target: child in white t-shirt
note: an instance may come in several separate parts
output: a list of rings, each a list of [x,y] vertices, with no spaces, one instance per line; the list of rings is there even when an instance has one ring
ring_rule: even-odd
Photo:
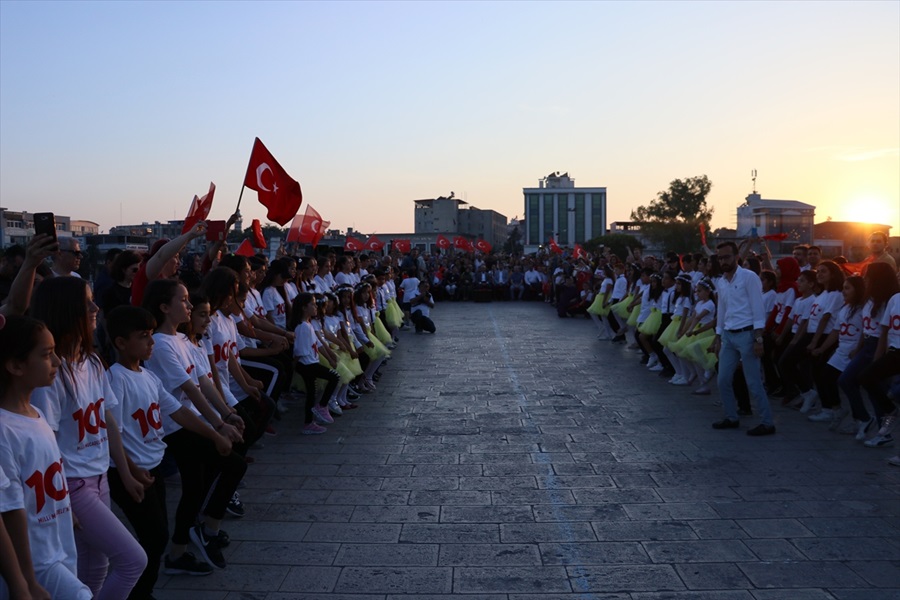
[[[42,413],[30,403],[33,389],[52,384],[61,361],[55,355],[53,337],[45,325],[35,319],[11,316],[0,331],[0,481],[0,512],[4,529],[8,534],[14,554],[7,555],[5,548],[3,560],[13,562],[12,569],[22,577],[0,580],[0,597],[30,597],[43,598],[89,600],[93,593],[77,577],[77,556],[73,531],[73,519],[62,455],[54,435]]]
[[[339,382],[339,375],[334,369],[330,369],[319,363],[319,347],[320,341],[311,323],[312,318],[316,315],[317,309],[313,294],[301,293],[297,298],[295,304],[296,311],[294,318],[296,322],[294,348],[295,370],[303,379],[306,394],[305,413],[305,424],[301,431],[304,435],[325,433],[326,428],[315,421],[330,425],[334,420],[328,409],[328,403],[335,391]],[[320,400],[316,401],[316,379],[324,379],[327,383]]]
[[[81,526],[74,532],[78,556],[78,576],[99,599],[127,597],[146,566],[147,560],[143,549],[111,510],[107,472],[112,459],[121,472],[123,485],[137,502],[143,497],[143,482],[136,480],[129,471],[116,420],[112,412],[118,400],[111,388],[101,359],[93,350],[93,335],[99,310],[87,283],[79,278],[59,277],[43,281],[36,289],[31,308],[32,315],[45,323],[56,341],[56,350],[62,362],[57,376],[51,385],[36,389],[32,395],[32,403],[45,415],[47,424],[55,431],[66,469],[67,484],[74,513]]]
[[[128,305],[115,308],[107,317],[108,333],[117,350],[118,362],[110,368],[111,387],[119,399],[119,404],[112,410],[120,424],[124,448],[133,474],[146,485],[142,502],[135,502],[123,487],[117,468],[109,470],[111,498],[123,510],[148,557],[148,565],[132,592],[135,597],[150,598],[158,575],[160,562],[168,542],[168,524],[164,476],[160,467],[166,447],[164,437],[182,427],[213,442],[219,454],[229,455],[232,442],[215,431],[191,408],[182,405],[163,385],[157,376],[139,365],[151,358],[154,344],[153,334],[156,324],[154,317],[145,309]],[[184,553],[177,562],[166,557],[166,572],[170,574],[210,575],[212,567],[200,562],[190,553]],[[169,431],[163,430],[163,414],[171,425]]]

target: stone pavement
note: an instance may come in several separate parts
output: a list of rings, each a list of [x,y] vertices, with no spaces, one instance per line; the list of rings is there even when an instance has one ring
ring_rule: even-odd
[[[639,366],[637,353],[598,340],[591,321],[559,318],[543,303],[441,304],[434,310],[437,335],[405,333],[374,395],[368,395],[322,437],[296,436],[301,411],[296,406],[282,421],[278,438],[265,438],[265,449],[256,451],[242,495],[248,516],[224,522],[233,542],[226,552],[229,568],[204,578],[160,577],[158,599],[364,600],[477,598],[487,600],[775,600],[897,600],[900,596],[900,470],[885,463],[897,449],[869,449],[787,409],[776,408],[777,435],[752,439],[743,433],[756,419],[746,419],[741,431],[713,431],[709,424],[721,416],[715,397],[694,397],[684,388],[674,388]]]

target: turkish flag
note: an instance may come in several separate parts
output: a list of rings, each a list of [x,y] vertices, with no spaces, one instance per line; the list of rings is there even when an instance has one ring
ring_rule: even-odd
[[[701,240],[701,244],[705,247],[707,243],[706,232],[706,228],[705,223],[701,222],[699,225],[700,234]]]
[[[363,250],[363,243],[359,240],[350,236],[346,236],[346,238],[344,246],[344,250],[348,252],[357,252]]]
[[[475,244],[475,248],[485,254],[490,254],[492,247],[490,243],[483,239],[479,239]]]
[[[238,248],[235,252],[235,254],[248,257],[251,257],[255,255],[255,251],[249,239],[245,239]]]
[[[267,245],[261,229],[261,225],[259,219],[253,219],[251,224],[252,232],[252,244],[255,248],[264,249],[268,246]]]
[[[315,248],[326,232],[330,222],[322,220],[321,216],[311,205],[307,205],[304,214],[295,216],[288,233],[286,241],[309,244]]]
[[[441,234],[439,234],[436,241],[436,245],[441,249],[446,250],[450,248],[451,244],[450,240]]]
[[[392,245],[393,248],[402,253],[409,253],[411,250],[411,244],[410,240],[406,239],[396,239],[398,240],[393,240]]]
[[[302,202],[302,193],[299,183],[288,175],[257,137],[254,144],[245,178],[244,185],[258,192],[259,202],[268,208],[267,219],[283,226],[295,216]]]
[[[789,237],[787,233],[779,233],[775,234],[762,235],[762,239],[770,241],[776,241],[780,242],[785,240]]]
[[[586,259],[588,258],[587,254],[577,242],[574,247],[573,255],[576,259],[581,258]]]
[[[381,251],[385,244],[380,239],[373,235],[374,236],[369,237],[363,246],[365,250],[374,251]]]
[[[460,236],[456,236],[453,240],[453,244],[456,249],[468,251],[470,245],[468,241],[465,237]]]
[[[550,238],[548,243],[550,251],[555,254],[562,254],[563,251],[558,245],[554,238]]]
[[[187,216],[186,216],[182,230],[182,234],[186,233],[191,230],[196,223],[201,220],[205,220],[208,216],[211,208],[216,187],[211,181],[208,193],[199,198],[195,194]]]

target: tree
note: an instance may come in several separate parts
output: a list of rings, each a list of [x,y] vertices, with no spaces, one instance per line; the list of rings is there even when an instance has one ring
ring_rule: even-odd
[[[609,248],[611,252],[623,260],[627,258],[629,248],[644,248],[639,240],[632,235],[621,233],[614,233],[596,237],[584,243],[584,248],[588,251],[596,255],[601,246]]]
[[[631,218],[641,224],[642,235],[669,250],[678,252],[695,251],[701,246],[699,228],[700,222],[708,225],[714,210],[706,205],[706,198],[713,184],[705,174],[695,177],[675,180],[671,182],[668,190],[659,192],[658,196],[647,206],[641,206],[631,212]]]
[[[241,231],[234,229],[230,230],[226,239],[230,244],[239,243],[246,239],[251,239],[253,234],[252,229],[252,225]],[[262,226],[261,229],[264,239],[268,240],[274,238],[281,238],[286,237],[287,230],[276,226],[267,224]]]

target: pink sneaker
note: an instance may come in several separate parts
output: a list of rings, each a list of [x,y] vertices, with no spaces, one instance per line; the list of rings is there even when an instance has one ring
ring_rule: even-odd
[[[305,435],[309,435],[322,434],[328,430],[317,423],[313,422],[301,428],[301,434]]]
[[[316,419],[321,423],[330,424],[335,423],[333,418],[326,407],[318,406],[318,405],[314,407],[313,406],[312,411]]]

